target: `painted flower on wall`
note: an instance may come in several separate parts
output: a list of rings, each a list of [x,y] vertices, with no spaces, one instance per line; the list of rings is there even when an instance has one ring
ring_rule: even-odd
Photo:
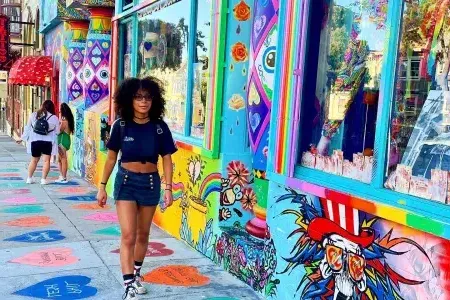
[[[228,177],[231,183],[231,186],[238,185],[243,186],[249,183],[248,178],[250,174],[249,171],[242,162],[238,161],[231,161],[227,167]]]
[[[243,209],[250,211],[252,210],[254,206],[257,202],[257,199],[256,194],[253,189],[249,188],[245,188],[247,189],[244,189],[244,195],[242,200],[241,201]]]
[[[235,19],[239,21],[246,21],[250,19],[251,13],[250,7],[245,1],[241,0],[234,8],[233,11]]]
[[[239,94],[233,94],[231,98],[230,98],[228,102],[229,108],[233,110],[238,111],[244,108],[245,106],[245,101],[243,97]]]
[[[245,62],[248,58],[248,50],[245,44],[241,42],[238,42],[233,45],[231,50],[233,59],[237,62]]]

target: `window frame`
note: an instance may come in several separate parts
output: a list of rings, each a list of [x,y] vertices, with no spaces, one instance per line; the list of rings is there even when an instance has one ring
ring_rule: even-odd
[[[190,135],[191,130],[193,107],[193,103],[192,99],[194,86],[194,64],[193,66],[195,43],[195,37],[197,25],[197,13],[198,1],[184,0],[182,1],[190,1],[191,6],[190,15],[191,17],[189,25],[191,29],[189,35],[190,41],[188,47],[188,85],[186,102],[190,104],[185,106],[185,129],[183,133],[172,132],[179,147],[210,158],[218,158],[220,149],[220,140],[222,105],[222,101],[225,67],[225,39],[219,37],[226,35],[225,34],[227,27],[227,1],[216,0],[212,0],[210,44],[209,45],[210,51],[209,58],[210,75],[205,112],[205,130],[203,138],[197,138]],[[118,10],[115,17],[113,18],[113,22],[117,22],[118,26],[117,41],[118,39],[118,53],[123,54],[123,49],[122,24],[130,20],[133,22],[133,38],[137,41],[138,33],[138,12],[142,9],[155,3],[163,0],[148,0],[138,4],[138,0],[133,0],[134,7],[121,12],[122,0],[119,0]],[[132,76],[137,76],[137,57],[138,47],[137,43],[133,43],[132,58]],[[117,70],[117,83],[120,83],[123,70],[123,63],[119,63]]]
[[[294,58],[286,57],[289,47],[288,38],[280,38],[278,46],[280,56],[277,65],[287,65],[286,60],[290,59],[293,63],[291,68],[287,70],[290,81],[295,82],[292,86],[284,85],[282,75],[286,71],[278,72],[276,82],[271,120],[285,120],[285,122],[279,122],[270,137],[269,148],[275,155],[269,156],[270,160],[268,166],[268,178],[278,183],[290,185],[293,181],[300,185],[304,183],[317,191],[317,196],[325,197],[327,196],[310,185],[324,187],[331,190],[338,191],[351,198],[369,199],[386,207],[392,207],[406,211],[411,217],[421,216],[450,225],[450,205],[390,190],[384,187],[388,150],[388,136],[390,128],[390,113],[395,91],[395,81],[397,77],[397,65],[403,18],[404,0],[393,0],[389,2],[386,26],[389,36],[389,41],[385,43],[383,53],[397,53],[383,58],[382,72],[380,78],[380,95],[377,120],[378,125],[375,133],[374,162],[372,181],[368,184],[352,179],[301,166],[299,162],[299,144],[302,134],[300,119],[303,85],[301,80],[306,67],[308,40],[306,33],[310,16],[309,7],[315,0],[302,0],[302,12],[297,14],[297,22],[295,22],[295,13],[290,20],[292,24],[287,24],[284,20],[280,22],[280,31],[288,33],[292,28],[285,29],[286,24],[302,34],[294,34],[299,37],[293,46]],[[280,15],[286,15],[288,20],[291,9],[288,3],[283,3],[280,8]],[[287,92],[292,94],[292,102],[283,97]],[[379,214],[388,215],[387,209],[380,210]],[[390,216],[391,220],[404,217]],[[398,224],[406,221],[398,219]]]

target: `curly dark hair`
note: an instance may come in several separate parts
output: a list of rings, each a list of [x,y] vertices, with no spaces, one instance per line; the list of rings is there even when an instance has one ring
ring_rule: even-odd
[[[61,116],[65,118],[68,122],[69,129],[70,133],[73,133],[75,129],[75,126],[74,117],[70,108],[66,103],[61,103],[60,108]]]
[[[149,94],[152,100],[152,104],[149,113],[150,120],[162,120],[164,116],[166,102],[164,98],[165,91],[161,82],[161,81],[154,77],[147,77],[142,79],[136,78],[129,78],[124,80],[120,85],[115,95],[115,110],[117,115],[125,121],[132,121],[134,116],[133,103],[133,98],[140,89],[148,91]]]

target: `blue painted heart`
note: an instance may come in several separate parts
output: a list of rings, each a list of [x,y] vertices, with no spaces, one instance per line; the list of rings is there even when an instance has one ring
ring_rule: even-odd
[[[146,51],[150,51],[151,50],[153,46],[152,42],[148,41],[147,41],[145,42],[144,43],[144,48]]]
[[[71,196],[61,198],[64,200],[73,201],[96,201],[96,195],[86,195],[82,196]]]
[[[4,239],[4,241],[24,242],[29,243],[46,243],[58,241],[65,239],[66,237],[61,234],[61,231],[57,230],[44,230],[40,231],[36,231],[30,232]]]
[[[102,53],[99,47],[98,46],[94,48],[91,53],[93,54],[91,55],[96,55],[98,56],[102,54]]]
[[[250,111],[249,114],[250,125],[251,127],[253,132],[255,132],[258,127],[259,126],[261,121],[261,117],[260,117],[259,113],[254,113],[253,115]]]
[[[62,300],[71,299],[84,299],[96,295],[98,290],[94,287],[88,285],[92,279],[86,276],[72,275],[70,276],[64,276],[51,278],[37,283],[31,286],[25,288],[13,293],[17,295],[45,299],[53,299],[53,298]]]

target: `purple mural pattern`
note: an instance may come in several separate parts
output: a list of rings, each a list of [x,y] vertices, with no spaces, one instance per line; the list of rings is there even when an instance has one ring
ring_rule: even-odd
[[[109,62],[111,42],[111,35],[107,34],[89,33],[87,39],[86,55],[84,59],[84,84],[85,106],[88,108],[109,95],[109,90],[108,86],[109,80]]]
[[[253,164],[253,168],[266,171],[267,163],[268,135],[270,119],[271,102],[273,91],[273,83],[276,52],[277,34],[276,25],[278,18],[278,12],[279,6],[278,1],[273,0],[263,1],[255,1],[251,42],[249,75],[247,108],[248,112],[248,129],[251,146],[255,155]]]

